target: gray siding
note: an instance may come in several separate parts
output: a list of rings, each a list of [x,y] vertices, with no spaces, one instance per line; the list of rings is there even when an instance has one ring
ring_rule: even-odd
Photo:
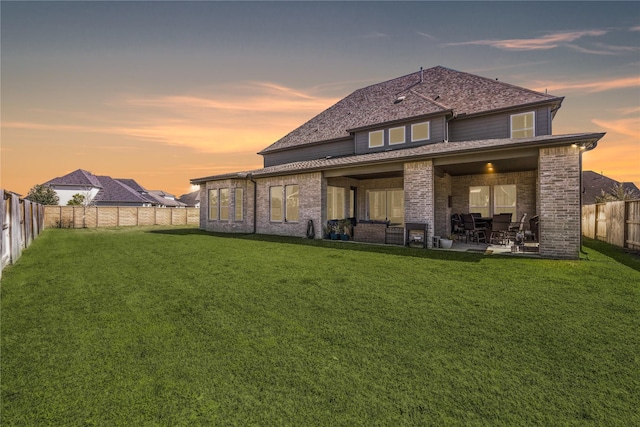
[[[548,106],[539,107],[479,116],[470,118],[458,118],[449,122],[449,141],[455,141],[478,140],[484,139],[505,138],[510,138],[510,115],[531,111],[535,111],[536,124],[535,135],[551,135],[550,110]]]
[[[285,151],[270,153],[263,155],[264,163],[264,167],[272,166],[299,161],[310,160],[322,158],[329,156],[342,156],[354,154],[354,144],[352,139],[319,144],[308,145],[290,149]]]
[[[388,125],[380,128],[357,132],[355,136],[356,144],[356,153],[361,154],[384,151],[390,149],[398,149],[418,146],[438,142],[442,142],[444,139],[445,117],[443,116],[435,118],[416,120],[407,123],[403,125]],[[427,122],[426,121],[430,122],[430,139],[413,142],[411,140],[411,124]],[[405,143],[389,145],[389,128],[405,126]],[[369,148],[369,131],[384,130],[384,146],[375,148]]]

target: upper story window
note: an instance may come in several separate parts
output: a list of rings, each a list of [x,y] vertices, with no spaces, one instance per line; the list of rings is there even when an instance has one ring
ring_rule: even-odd
[[[430,122],[426,122],[422,123],[418,123],[411,126],[411,142],[426,140],[430,139]]]
[[[405,128],[403,125],[402,127],[398,127],[389,129],[389,144],[391,145],[396,144],[400,144],[405,142]]]
[[[375,131],[369,132],[369,148],[383,147],[384,143],[384,131],[382,130],[378,130],[380,131]]]
[[[530,112],[511,115],[510,119],[511,123],[511,138],[522,138],[531,137],[535,136],[535,132],[534,128],[535,122],[535,112]]]

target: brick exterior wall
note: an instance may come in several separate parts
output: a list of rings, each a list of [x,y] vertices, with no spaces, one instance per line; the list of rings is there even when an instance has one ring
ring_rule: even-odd
[[[323,187],[326,193],[326,183],[319,171],[314,173],[291,175],[257,179],[257,209],[258,215],[256,232],[260,234],[285,235],[289,236],[306,237],[306,233],[308,220],[313,220],[315,231],[315,238],[322,238],[323,216],[326,216],[326,199],[323,203],[324,194]],[[299,220],[295,222],[276,222],[270,221],[269,190],[271,186],[283,186],[297,184],[299,187]],[[324,213],[321,206],[325,206]]]
[[[449,197],[452,193],[452,176],[445,174],[441,177],[434,175],[435,195],[435,218],[433,230],[435,235],[443,237],[449,236],[451,232],[450,220],[452,212],[451,208],[449,206]]]
[[[371,243],[375,243],[384,244],[386,241],[386,232],[387,228],[386,224],[380,224],[358,223],[353,229],[353,240],[358,242]]]
[[[249,179],[228,179],[219,181],[211,181],[201,186],[200,193],[201,206],[200,213],[200,228],[214,232],[249,233],[253,232],[253,195],[254,187],[253,182]],[[218,190],[223,188],[229,190],[230,201],[229,210],[229,220],[209,219],[209,190]],[[235,212],[236,208],[241,202],[243,209],[243,220],[235,221]],[[235,200],[235,188],[243,188],[243,200]]]
[[[539,210],[540,220],[539,231],[540,255],[546,257],[568,259],[578,259],[580,248],[580,223],[581,217],[580,194],[580,177],[581,173],[579,149],[569,146],[540,149],[539,162],[539,194],[540,206]]]
[[[414,223],[428,223],[427,240],[428,247],[432,247],[431,237],[433,234],[435,219],[435,200],[434,189],[433,162],[429,159],[428,161],[410,162],[404,164],[404,183],[405,223],[409,222]]]

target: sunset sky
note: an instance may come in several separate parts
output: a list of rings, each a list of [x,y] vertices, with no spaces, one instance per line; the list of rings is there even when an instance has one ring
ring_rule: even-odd
[[[80,168],[115,178],[132,178],[149,190],[163,190],[179,195],[192,191],[188,179],[262,167],[261,150],[358,88],[439,65],[566,97],[553,123],[554,134],[582,132],[607,132],[595,150],[584,154],[583,169],[601,172],[617,181],[633,181],[640,187],[640,2],[145,2],[1,2],[1,187],[24,195],[35,185]]]

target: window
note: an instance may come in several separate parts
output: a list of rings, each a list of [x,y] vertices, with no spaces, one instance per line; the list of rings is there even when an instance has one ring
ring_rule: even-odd
[[[535,112],[528,112],[526,113],[511,115],[511,138],[520,138],[531,137],[535,136],[534,126],[535,122]]]
[[[238,221],[242,221],[243,219],[243,204],[244,200],[243,193],[243,188],[236,188],[235,191],[235,198],[234,202],[235,210],[235,220]]]
[[[217,220],[218,218],[218,189],[210,189],[209,192],[209,220]]]
[[[355,204],[356,198],[356,191],[355,187],[350,189],[349,198],[349,217],[351,218],[355,218],[356,216]]]
[[[490,186],[471,186],[469,190],[469,213],[480,213],[482,217],[490,217]]]
[[[327,220],[338,219],[343,219],[345,210],[344,208],[345,204],[345,197],[344,188],[340,187],[331,186],[327,186]]]
[[[295,222],[299,221],[299,185],[288,185],[286,186],[276,186],[270,187],[270,220],[274,222],[280,222],[284,221],[291,222]]]
[[[517,199],[516,194],[516,185],[497,185],[493,187],[494,196],[493,197],[494,209],[493,214],[507,213],[512,213],[512,218],[516,218],[516,203]]]
[[[368,193],[368,218],[371,220],[375,220],[384,221],[389,220],[393,224],[404,224],[404,194],[403,190],[370,190]]]
[[[384,130],[381,130],[377,131],[369,132],[369,148],[382,147],[384,144]]]
[[[286,199],[285,220],[288,222],[294,222],[299,221],[299,185],[286,185],[285,190]]]
[[[229,206],[230,202],[229,193],[229,188],[220,189],[219,198],[220,209],[219,216],[219,220],[229,220]]]
[[[270,188],[270,221],[283,221],[283,186],[275,186]]]
[[[405,126],[401,127],[391,128],[389,131],[389,144],[391,145],[396,144],[400,144],[405,142]]]
[[[430,137],[430,122],[426,122],[422,123],[414,124],[411,127],[411,142],[415,141],[428,140]]]

